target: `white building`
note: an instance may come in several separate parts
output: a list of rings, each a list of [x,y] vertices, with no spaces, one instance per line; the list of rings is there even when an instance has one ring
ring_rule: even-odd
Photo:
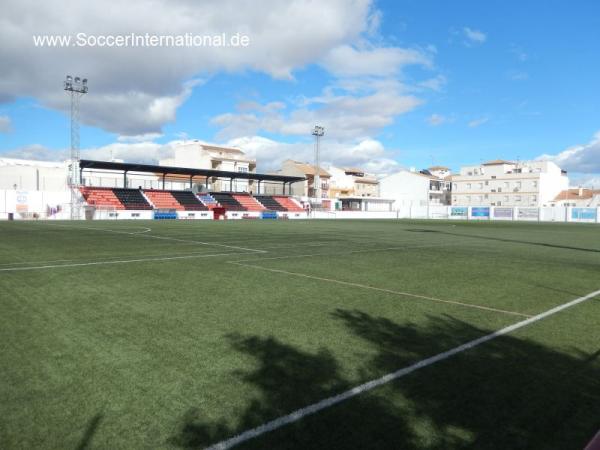
[[[403,170],[396,173],[392,174],[380,179],[380,196],[395,200],[394,208],[399,209],[404,207],[423,206],[427,206],[429,200],[430,177],[414,171]]]
[[[570,189],[562,191],[550,202],[549,206],[574,207],[600,207],[600,190],[596,190],[583,188],[570,188]]]
[[[568,176],[557,165],[550,161],[513,162],[501,160],[495,160],[478,165],[462,167],[459,175],[452,175],[452,205],[499,206],[528,206],[535,207],[549,205],[560,192],[568,188]]]
[[[380,195],[386,198],[395,199],[395,209],[407,207],[447,205],[449,202],[451,183],[449,177],[449,169],[437,166],[430,168],[421,172],[403,170],[385,177],[380,180]]]
[[[330,198],[359,197],[379,197],[379,183],[374,175],[366,174],[364,170],[356,168],[340,168],[330,165],[327,169],[331,176],[329,191]]]
[[[243,151],[237,148],[224,147],[206,144],[196,140],[181,143],[174,148],[174,157],[160,160],[158,164],[162,166],[181,167],[203,169],[209,169],[234,172],[251,173],[256,173],[256,160],[247,157]],[[216,191],[226,191],[247,192],[254,189],[253,183],[242,179],[235,179],[232,183],[227,179],[218,179],[214,180],[209,180],[209,189]]]
[[[68,173],[68,162],[49,162],[7,158],[0,158],[0,189],[11,190],[42,191],[60,191],[68,189],[67,181]]]

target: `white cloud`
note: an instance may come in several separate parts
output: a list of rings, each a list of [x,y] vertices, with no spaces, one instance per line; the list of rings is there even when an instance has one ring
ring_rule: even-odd
[[[262,131],[276,134],[298,136],[308,136],[316,123],[324,126],[328,136],[338,139],[354,139],[372,136],[393,122],[395,117],[413,109],[420,104],[421,100],[411,95],[403,95],[397,87],[390,86],[386,89],[360,96],[327,94],[322,97],[305,100],[306,106],[291,111],[269,108],[269,103],[254,110],[246,110],[242,112],[222,114],[214,118],[212,123],[220,127],[219,138],[226,139],[257,134]]]
[[[487,35],[481,31],[469,28],[470,27],[464,27],[463,30],[464,36],[468,39],[467,43],[476,44],[480,44],[484,43],[487,39]]]
[[[600,174],[600,131],[598,131],[589,143],[581,145],[577,145],[570,147],[555,155],[542,155],[537,159],[545,159],[553,161],[563,169],[568,171],[589,174]]]
[[[407,49],[396,47],[378,47],[362,49],[358,49],[349,45],[344,45],[332,49],[325,57],[322,64],[328,71],[337,76],[342,77],[371,76],[389,76],[396,75],[404,66],[411,65],[421,65],[426,67],[430,67],[432,63],[429,55],[422,51],[413,49]]]
[[[5,115],[1,115],[3,116],[0,116],[0,133],[8,133],[12,131],[12,125],[10,117]]]
[[[438,75],[418,83],[418,86],[423,88],[430,89],[437,92],[441,91],[446,84],[448,79],[442,75]]]
[[[529,76],[527,72],[515,70],[512,70],[507,73],[508,78],[514,81],[521,81],[526,80],[530,77]]]
[[[118,136],[118,142],[144,142],[153,141],[163,136],[163,134],[159,133],[145,133],[147,134],[135,135],[122,135]],[[185,138],[185,133],[181,134],[181,138]]]
[[[221,72],[258,71],[277,78],[293,78],[293,70],[322,59],[333,49],[354,41],[369,28],[377,25],[378,18],[372,15],[370,0],[333,0],[320,4],[316,21],[314,4],[309,0],[286,2],[267,0],[257,3],[252,1],[222,0],[218,2],[192,2],[184,0],[154,0],[150,6],[145,0],[66,2],[57,1],[6,0],[3,5],[0,33],[0,89],[0,103],[24,96],[37,98],[43,106],[68,111],[68,100],[60,85],[67,73],[89,77],[90,92],[83,101],[81,112],[83,122],[122,135],[160,133],[163,125],[174,120],[177,108],[187,99],[193,87],[187,81]],[[120,35],[153,33],[167,35],[190,33],[211,35],[243,33],[251,38],[249,47],[143,48],[71,47],[40,48],[33,45],[33,34],[75,34],[80,32],[95,35]]]
[[[571,177],[570,181],[570,185],[579,187],[590,188],[596,190],[600,189],[600,176],[596,175],[586,176],[578,175],[580,176]]]
[[[111,158],[122,159],[127,162],[135,162],[149,164],[157,164],[160,159],[168,158],[173,156],[173,147],[178,141],[173,141],[166,144],[159,144],[151,141],[130,143],[119,142],[96,148],[81,149],[82,158],[96,160],[110,160]]]
[[[512,44],[509,51],[513,54],[514,54],[517,59],[521,62],[525,62],[529,59],[529,55],[519,46]]]
[[[468,122],[468,126],[472,128],[478,127],[488,122],[490,118],[486,117],[480,117],[482,118],[475,119]]]
[[[321,148],[321,159],[324,164],[332,164],[338,166],[359,166],[368,172],[378,174],[389,173],[397,169],[399,165],[385,149],[382,143],[373,139],[365,139],[349,143],[332,140],[323,140]],[[230,140],[225,144],[230,146],[239,147],[249,155],[258,160],[258,171],[267,172],[279,169],[283,160],[290,159],[312,163],[314,158],[314,145],[312,141],[307,141],[292,143],[285,143],[259,136],[247,136]]]
[[[364,168],[367,172],[379,174],[392,172],[400,166],[379,141],[371,139],[357,140],[351,143],[347,143],[325,138],[322,143],[321,152],[323,164],[330,163],[339,166],[358,166]],[[223,145],[241,148],[248,156],[257,159],[259,172],[270,172],[281,168],[281,164],[286,158],[312,163],[314,156],[313,142],[309,140],[295,143],[285,143],[259,136],[247,136],[230,140]],[[174,147],[183,141],[176,140],[163,144],[149,141],[143,142],[118,142],[95,148],[86,148],[81,150],[82,158],[97,160],[123,159],[127,162],[134,162],[150,164],[157,164],[160,159],[173,157]],[[62,161],[69,157],[69,150],[52,150],[38,144],[4,152],[1,156],[6,157],[50,161]]]
[[[51,161],[63,161],[69,158],[69,151],[65,149],[59,150],[51,150],[39,144],[32,144],[4,152],[0,156],[1,157],[30,160]]]
[[[443,124],[447,122],[448,120],[445,116],[438,114],[435,113],[433,114],[427,118],[427,123],[432,126],[438,126]]]

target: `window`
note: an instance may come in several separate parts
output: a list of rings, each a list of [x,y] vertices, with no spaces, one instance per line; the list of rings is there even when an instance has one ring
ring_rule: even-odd
[[[488,194],[485,194],[484,197],[486,199],[490,198],[489,197]]]
[[[489,181],[485,181],[485,184],[486,186],[489,185]]]
[[[242,167],[238,167],[238,172],[244,173],[248,173],[248,168],[246,167],[240,166]]]
[[[478,189],[481,189],[479,190],[483,189],[483,183],[479,183],[478,185]]]
[[[467,183],[466,187],[469,191],[471,188],[471,183]]]
[[[453,189],[456,190],[457,188],[457,183],[453,183]]]
[[[516,182],[516,187],[520,189],[522,185],[523,184],[519,181]]]
[[[505,189],[509,189],[510,187],[510,186],[509,182],[504,182],[504,187]]]
[[[508,196],[504,196],[504,202],[508,202],[509,201],[509,197]]]
[[[521,196],[519,195],[517,196],[515,196],[515,200],[516,202],[520,202],[521,200]]]
[[[532,182],[533,188],[537,188],[538,186],[538,182],[536,181],[534,181]]]

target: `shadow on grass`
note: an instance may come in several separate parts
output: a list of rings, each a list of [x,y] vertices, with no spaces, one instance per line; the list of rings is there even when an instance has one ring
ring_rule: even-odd
[[[422,449],[582,449],[600,425],[600,350],[592,354],[570,351],[574,356],[552,350],[535,342],[511,336],[505,336],[396,381],[242,444],[240,448],[306,449],[311,448],[344,449],[367,448]],[[190,449],[203,448],[355,386],[357,382],[345,374],[331,354],[324,350],[309,354],[272,338],[238,336],[230,336],[233,349],[256,358],[257,369],[237,374],[242,382],[257,393],[257,397],[238,415],[235,423],[206,421],[199,410],[190,410],[181,419],[180,427],[168,443],[180,448]],[[375,351],[365,362],[360,376],[363,381],[373,379],[490,332],[449,317],[431,318],[426,326],[401,325],[385,318],[375,317],[359,311],[338,310],[334,315],[356,335],[370,343]]]
[[[96,414],[87,424],[85,432],[77,446],[74,448],[77,450],[84,450],[88,449],[97,430],[103,417],[103,414]]]
[[[463,237],[482,240],[496,241],[501,242],[516,243],[535,246],[570,250],[595,253],[600,253],[599,249],[580,247],[562,245],[540,242],[535,242],[516,239],[504,238],[488,236],[482,236],[470,234],[456,233],[441,230],[423,229],[408,229],[405,231],[424,233],[435,233],[452,236]]]

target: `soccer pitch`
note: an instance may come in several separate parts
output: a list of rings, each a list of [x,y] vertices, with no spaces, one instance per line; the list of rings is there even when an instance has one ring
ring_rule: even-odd
[[[597,225],[440,221],[214,221],[0,222],[0,449],[190,449],[239,444],[239,448],[556,449],[582,449],[600,427],[600,229]]]

